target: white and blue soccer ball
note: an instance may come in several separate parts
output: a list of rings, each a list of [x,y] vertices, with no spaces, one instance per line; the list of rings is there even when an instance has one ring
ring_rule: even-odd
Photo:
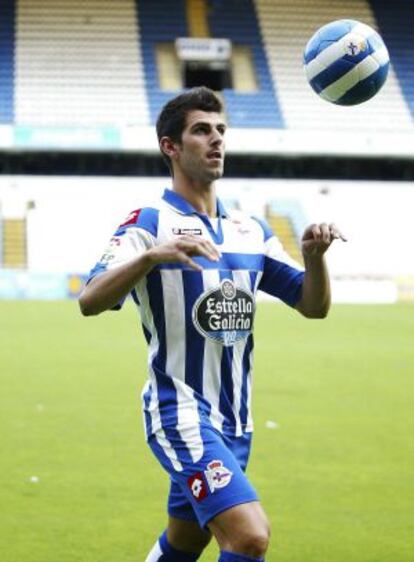
[[[329,23],[320,28],[311,38],[306,46],[304,53],[304,64],[307,80],[315,92],[324,99],[332,103],[346,106],[359,104],[368,100],[376,95],[386,81],[389,67],[389,56],[388,51],[380,35],[371,27],[358,21],[345,19]]]

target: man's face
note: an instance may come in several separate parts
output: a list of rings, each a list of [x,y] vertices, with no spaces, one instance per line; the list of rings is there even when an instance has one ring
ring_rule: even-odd
[[[178,145],[178,151],[176,160],[176,164],[186,176],[201,183],[210,183],[219,178],[223,175],[224,161],[224,150],[225,148],[224,137],[226,126],[222,115],[217,113],[198,110],[194,110],[187,113],[186,124],[182,134],[181,141]]]

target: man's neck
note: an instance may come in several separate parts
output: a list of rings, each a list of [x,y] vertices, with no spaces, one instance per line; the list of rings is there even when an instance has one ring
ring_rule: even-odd
[[[173,179],[173,190],[179,194],[191,204],[198,213],[207,215],[211,218],[215,218],[217,215],[217,203],[215,185],[214,183],[204,186],[182,182],[178,182]]]

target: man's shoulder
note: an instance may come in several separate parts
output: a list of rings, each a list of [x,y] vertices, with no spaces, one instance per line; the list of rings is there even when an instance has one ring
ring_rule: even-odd
[[[118,227],[118,233],[123,233],[127,230],[133,228],[139,228],[144,230],[155,236],[157,235],[160,209],[159,207],[154,205],[155,206],[144,206],[134,210],[129,213],[124,220]]]

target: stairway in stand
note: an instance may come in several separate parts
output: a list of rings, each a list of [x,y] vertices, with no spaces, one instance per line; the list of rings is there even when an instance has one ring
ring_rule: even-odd
[[[14,269],[27,268],[27,254],[26,231],[26,219],[3,219],[2,224],[2,239],[3,243],[2,254],[2,267],[7,268]]]
[[[297,237],[293,225],[292,221],[289,216],[272,213],[268,218],[269,224],[275,234],[280,241],[287,253],[295,260],[302,265],[303,260]]]

